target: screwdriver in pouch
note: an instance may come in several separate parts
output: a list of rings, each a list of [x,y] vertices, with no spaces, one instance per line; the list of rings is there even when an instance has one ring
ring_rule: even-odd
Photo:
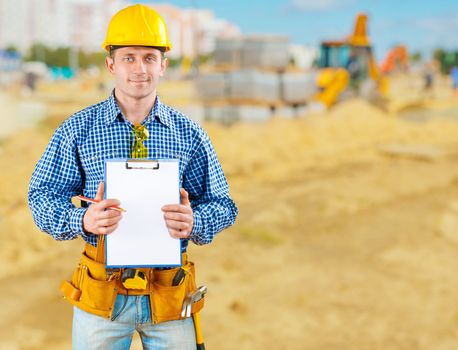
[[[180,267],[178,271],[176,273],[172,281],[172,286],[177,286],[182,282],[184,278],[186,273],[184,269]]]

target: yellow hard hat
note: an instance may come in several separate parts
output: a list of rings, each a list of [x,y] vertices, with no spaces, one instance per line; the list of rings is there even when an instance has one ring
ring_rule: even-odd
[[[138,4],[124,8],[113,16],[109,24],[105,40],[102,47],[109,52],[110,46],[149,46],[162,48],[168,52],[172,47],[169,41],[165,22],[159,13],[144,5]]]

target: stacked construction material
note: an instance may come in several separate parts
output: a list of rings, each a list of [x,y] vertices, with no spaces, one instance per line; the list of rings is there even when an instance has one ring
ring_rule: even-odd
[[[215,65],[221,68],[224,67],[233,68],[239,66],[241,58],[240,59],[241,52],[242,42],[243,44],[242,38],[219,38],[215,43],[215,48],[214,57]]]
[[[216,105],[218,106],[211,105],[204,107],[204,121],[213,121],[225,124],[231,124],[238,121],[259,122],[266,121],[271,118],[271,113],[270,109],[261,106],[247,105],[231,105],[229,104],[225,105]]]
[[[288,51],[288,38],[281,36],[258,36],[254,37],[246,37],[243,41],[241,55],[240,53],[241,61],[241,68],[255,68],[273,69],[279,71],[284,71],[287,67],[289,62]]]
[[[316,74],[313,72],[308,72],[307,74],[303,73],[284,73],[280,75],[281,97],[283,101],[287,104],[291,104],[296,105],[306,104],[309,100],[317,91],[316,84],[315,85],[316,78]]]
[[[288,53],[288,38],[281,36],[256,36],[231,39],[220,39],[216,42],[214,58],[215,64],[212,71],[200,75],[196,82],[197,91],[205,107],[205,119],[220,121],[226,123],[239,120],[261,121],[281,110],[285,114],[291,116],[297,116],[298,107],[305,106],[315,93],[314,76],[309,73],[288,71],[289,58]],[[292,107],[294,111],[289,112]]]
[[[280,84],[279,75],[275,73],[261,72],[254,70],[241,70],[228,73],[228,79],[225,81],[228,83],[227,92],[227,97],[231,102],[250,103],[258,103],[270,105],[270,104],[278,102],[280,99],[280,91],[279,86]]]
[[[196,83],[196,88],[199,95],[202,100],[206,103],[211,103],[220,102],[224,101],[227,97],[229,93],[229,85],[227,81],[228,77],[228,73],[222,72],[211,72],[213,73],[202,74],[197,78]]]

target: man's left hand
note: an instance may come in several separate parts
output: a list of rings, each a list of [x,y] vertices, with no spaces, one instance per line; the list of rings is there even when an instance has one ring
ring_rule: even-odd
[[[193,213],[189,199],[187,191],[182,188],[180,190],[181,199],[179,204],[166,205],[161,208],[164,213],[164,218],[169,232],[172,237],[177,238],[188,238],[192,230],[194,222]]]

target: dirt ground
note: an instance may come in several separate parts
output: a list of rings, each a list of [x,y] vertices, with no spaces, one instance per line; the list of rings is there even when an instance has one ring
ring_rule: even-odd
[[[458,348],[458,143],[458,100],[445,92],[420,105],[430,109],[431,119],[420,122],[401,119],[394,114],[400,107],[382,111],[361,100],[346,101],[327,113],[290,120],[278,118],[263,124],[238,124],[228,127],[205,124],[227,174],[232,193],[240,212],[236,225],[220,234],[211,245],[202,247],[191,246],[190,254],[197,266],[198,284],[206,284],[209,290],[202,318],[206,349],[272,349],[407,350],[411,349],[454,350]],[[71,349],[71,307],[62,299],[58,287],[61,280],[70,276],[82,248],[82,241],[56,242],[35,228],[27,208],[26,193],[31,172],[54,128],[74,105],[69,102],[47,101],[50,111],[47,119],[34,128],[23,129],[0,144],[0,166],[7,170],[0,173],[0,258],[3,268],[0,272],[0,349]],[[434,118],[436,110],[456,108],[456,119]],[[131,349],[141,349],[140,342],[135,338]]]

